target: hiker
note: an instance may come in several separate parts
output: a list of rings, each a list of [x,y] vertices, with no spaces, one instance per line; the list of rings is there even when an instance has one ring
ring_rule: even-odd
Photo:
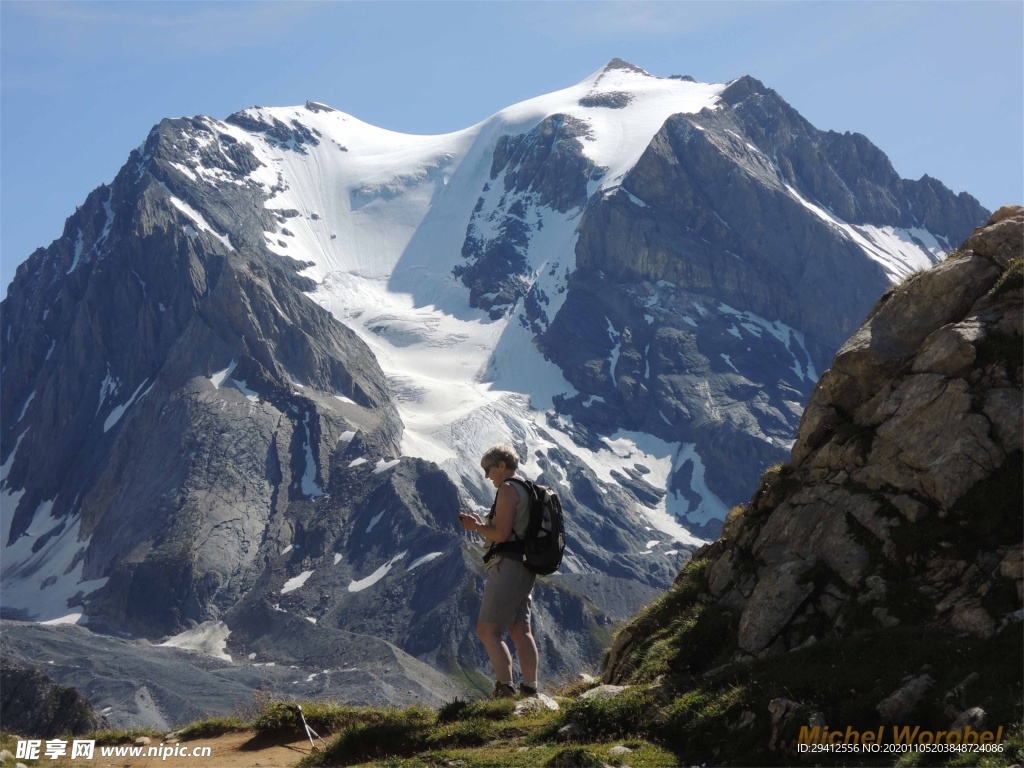
[[[494,553],[486,562],[486,581],[476,630],[496,675],[493,698],[513,698],[516,694],[513,679],[511,654],[501,636],[505,628],[514,643],[522,674],[521,694],[528,697],[537,695],[538,650],[531,631],[530,618],[531,593],[536,577],[520,560]],[[487,542],[489,549],[515,535],[522,539],[529,520],[529,496],[522,484],[510,481],[516,474],[518,459],[513,449],[506,445],[499,445],[489,450],[480,461],[482,469],[496,489],[496,501],[485,521],[476,514],[460,514],[460,523],[465,530],[478,532]]]

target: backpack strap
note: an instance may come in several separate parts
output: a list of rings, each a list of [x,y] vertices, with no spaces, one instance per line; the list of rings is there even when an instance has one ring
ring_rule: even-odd
[[[529,539],[535,528],[539,527],[540,523],[539,519],[535,521],[534,507],[537,502],[537,496],[533,482],[513,476],[506,481],[515,483],[526,491],[528,507],[529,518],[526,530],[522,539],[518,536],[513,527],[512,534],[513,538],[504,542],[496,543],[491,546],[483,557],[485,564],[496,554],[509,555],[507,554],[519,555],[521,559],[525,558],[525,540]],[[489,519],[493,517],[496,507],[497,495],[489,513]]]

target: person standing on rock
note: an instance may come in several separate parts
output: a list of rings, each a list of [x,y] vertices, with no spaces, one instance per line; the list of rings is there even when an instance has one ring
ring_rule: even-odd
[[[487,653],[496,677],[493,698],[512,698],[517,694],[513,684],[512,659],[508,647],[502,639],[502,630],[506,629],[514,644],[523,677],[520,692],[524,696],[537,696],[538,650],[531,629],[531,594],[536,576],[519,561],[496,552],[486,562],[486,580],[477,626],[477,634]],[[478,532],[486,541],[489,549],[515,535],[522,539],[529,521],[529,497],[525,485],[514,480],[518,466],[518,459],[513,449],[506,445],[499,445],[489,450],[480,461],[482,469],[496,489],[495,502],[485,521],[476,514],[460,514],[460,523],[465,530]]]

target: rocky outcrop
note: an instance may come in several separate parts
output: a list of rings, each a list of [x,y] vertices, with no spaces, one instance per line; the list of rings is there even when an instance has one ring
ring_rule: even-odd
[[[36,670],[23,668],[4,658],[0,664],[0,718],[7,732],[42,739],[53,738],[66,734],[80,735],[96,730],[101,722],[86,699],[76,689],[59,686],[44,674]]]
[[[875,629],[929,625],[986,639],[1018,621],[1024,590],[1021,535],[1022,513],[1022,300],[1021,257],[1024,252],[1024,208],[1003,208],[946,261],[905,281],[880,299],[866,321],[837,354],[808,402],[790,463],[769,469],[749,504],[734,508],[719,540],[693,553],[704,569],[698,583],[699,600],[734,617],[733,660],[769,656],[825,639]],[[630,647],[640,636],[623,634],[614,648],[605,677],[613,682],[628,676]]]

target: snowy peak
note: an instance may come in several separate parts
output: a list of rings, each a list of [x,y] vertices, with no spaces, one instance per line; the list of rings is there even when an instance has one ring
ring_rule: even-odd
[[[603,75],[617,70],[630,72],[648,77],[652,76],[648,72],[620,58],[617,57],[610,60],[608,64],[600,71]]]

